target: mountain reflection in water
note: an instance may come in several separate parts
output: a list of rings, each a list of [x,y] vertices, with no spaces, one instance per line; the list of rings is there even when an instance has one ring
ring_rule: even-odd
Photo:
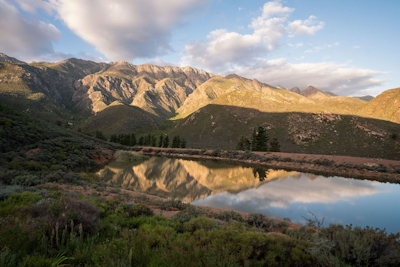
[[[113,162],[97,173],[110,184],[135,191],[176,199],[195,204],[220,208],[226,208],[246,212],[256,212],[278,217],[289,217],[295,222],[304,222],[303,217],[307,217],[309,210],[321,218],[326,217],[326,223],[353,223],[361,226],[369,225],[373,227],[386,228],[391,231],[400,231],[400,226],[396,226],[392,223],[375,223],[378,216],[380,220],[390,220],[395,212],[386,208],[388,206],[397,209],[394,205],[400,201],[400,185],[384,184],[378,182],[332,177],[328,178],[318,175],[259,168],[253,168],[213,161],[177,159],[173,158],[152,157],[148,160],[128,163]]]
[[[252,168],[210,161],[196,161],[180,159],[156,157],[151,157],[149,160],[130,163],[113,162],[98,172],[98,175],[111,184],[135,191],[148,193],[163,197],[170,198],[179,199],[185,202],[191,202],[218,193],[224,192],[237,193],[250,188],[257,188],[262,184],[272,180],[286,178],[288,175],[295,176],[301,175],[297,172],[288,172],[281,170],[252,169]]]

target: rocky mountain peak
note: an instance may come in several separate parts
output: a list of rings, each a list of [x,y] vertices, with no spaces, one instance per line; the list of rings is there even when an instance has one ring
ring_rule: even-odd
[[[298,87],[294,87],[290,89],[290,91],[298,94],[301,94],[301,92],[299,88]]]
[[[17,59],[13,57],[7,56],[6,54],[2,53],[0,53],[0,62],[5,62],[17,64],[26,64],[26,63]]]
[[[321,93],[323,92],[311,85],[309,86],[305,89],[303,91],[302,90],[300,94],[306,97],[308,97],[318,93],[318,92],[322,92]]]

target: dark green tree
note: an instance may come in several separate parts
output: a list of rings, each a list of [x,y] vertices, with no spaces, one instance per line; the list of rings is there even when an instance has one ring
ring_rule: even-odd
[[[252,143],[251,141],[253,151],[268,151],[268,142],[269,138],[267,133],[263,126],[259,126],[256,132],[255,128],[252,135]]]
[[[163,147],[165,148],[169,147],[169,139],[168,135],[166,135],[163,142]]]
[[[151,141],[151,145],[152,147],[156,147],[157,143],[157,138],[153,135],[152,134]]]
[[[273,139],[270,143],[270,151],[273,152],[280,152],[280,144],[277,138],[273,138]]]
[[[144,138],[142,135],[139,139],[138,144],[139,146],[143,146],[144,144]]]
[[[136,134],[132,133],[130,139],[130,146],[135,146],[137,144],[137,140],[135,135]]]
[[[117,138],[116,134],[112,134],[110,137],[110,142],[112,142],[116,143],[117,142]]]
[[[250,150],[250,148],[251,144],[249,139],[243,136],[242,135],[237,145],[237,150]]]
[[[159,138],[158,147],[162,147],[163,145],[163,143],[164,139],[162,133]]]
[[[181,148],[186,148],[186,141],[183,137],[181,140]]]
[[[256,150],[256,146],[257,146],[256,142],[257,134],[256,128],[253,128],[253,131],[251,139],[251,150],[254,151]]]
[[[173,140],[172,141],[171,147],[173,148],[177,148],[181,147],[181,141],[179,136],[174,136]]]

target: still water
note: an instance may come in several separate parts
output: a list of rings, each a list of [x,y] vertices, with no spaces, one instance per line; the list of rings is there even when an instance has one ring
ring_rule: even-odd
[[[147,160],[125,163],[113,162],[98,172],[101,177],[113,185],[132,190],[168,198],[179,199],[185,202],[190,202],[195,205],[230,209],[250,213],[255,212],[264,214],[268,216],[283,218],[290,218],[292,222],[306,224],[305,218],[312,218],[310,211],[319,219],[325,218],[324,226],[334,223],[347,224],[364,227],[368,225],[372,227],[385,228],[389,233],[400,232],[400,185],[372,181],[351,179],[339,177],[328,177],[300,172],[247,167],[212,161],[201,161],[156,157],[152,157]]]

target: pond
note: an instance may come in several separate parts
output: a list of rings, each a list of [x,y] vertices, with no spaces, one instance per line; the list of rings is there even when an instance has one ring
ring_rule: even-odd
[[[400,185],[364,180],[360,180],[338,177],[328,177],[300,172],[247,167],[222,162],[202,160],[194,160],[160,157],[152,157],[148,159],[127,163],[115,162],[111,163],[97,173],[110,184],[135,191],[156,195],[161,197],[177,199],[196,205],[230,209],[250,213],[255,212],[278,218],[289,218],[292,222],[306,224],[307,219],[313,219],[313,214],[320,220],[324,219],[324,226],[334,223],[365,227],[384,228],[390,233],[400,232],[399,216],[400,190]]]

